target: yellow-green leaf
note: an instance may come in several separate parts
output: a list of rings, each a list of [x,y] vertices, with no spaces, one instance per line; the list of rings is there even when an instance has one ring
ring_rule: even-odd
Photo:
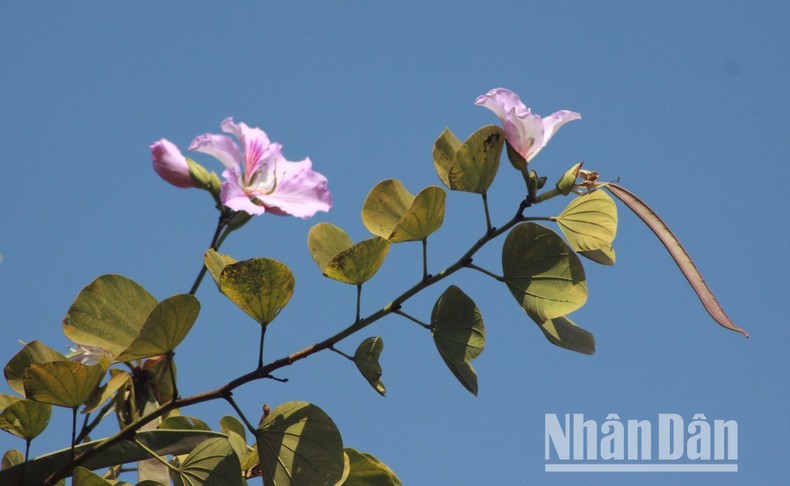
[[[226,266],[237,262],[235,259],[227,255],[220,254],[212,249],[208,249],[204,255],[204,263],[219,289],[220,281],[220,275]]]
[[[73,486],[111,486],[114,484],[107,480],[87,469],[82,467],[79,467],[74,470],[73,479]]]
[[[462,385],[474,395],[478,393],[477,375],[471,361],[482,353],[485,343],[485,329],[481,313],[472,299],[456,286],[450,286],[437,301],[433,309],[431,317],[431,328],[435,344],[443,360]]]
[[[616,261],[616,251],[611,247],[606,248],[601,248],[593,250],[579,251],[577,252],[581,255],[600,264],[609,266],[613,265]]]
[[[539,323],[568,314],[578,309],[586,302],[587,292],[584,270],[579,259],[558,234],[544,227],[533,223],[522,223],[511,230],[503,246],[502,261],[504,277],[510,291],[529,316]]]
[[[105,402],[114,396],[117,391],[132,382],[132,377],[128,372],[114,368],[109,370],[111,377],[106,384],[99,387],[94,391],[86,402],[82,413],[89,413],[95,411]]]
[[[125,362],[170,353],[179,345],[191,329],[197,318],[200,308],[199,301],[194,296],[187,294],[178,294],[162,301],[152,310],[141,329],[139,335],[123,353],[115,359],[119,362]]]
[[[30,400],[19,400],[6,407],[0,414],[0,428],[16,436],[29,441],[36,437],[45,430],[49,422],[51,414],[52,406],[48,404]]]
[[[175,485],[194,486],[203,485],[207,486],[214,485],[243,485],[240,463],[228,440],[224,438],[210,438],[200,444],[188,455],[179,468],[179,475],[174,478]]]
[[[445,130],[435,142],[433,151],[434,165],[441,180],[449,189],[481,194],[485,193],[493,181],[499,166],[500,157],[505,141],[505,133],[500,127],[489,125],[478,130],[473,134],[462,144],[449,129]]]
[[[21,398],[15,395],[8,394],[4,394],[0,393],[0,412],[13,403],[17,401],[21,400]]]
[[[580,254],[603,264],[614,264],[614,252],[612,248],[612,243],[616,235],[618,218],[615,203],[604,191],[598,190],[574,198],[556,220],[571,247]]]
[[[358,347],[354,355],[354,362],[362,375],[377,392],[383,396],[386,394],[386,388],[380,379],[382,374],[382,369],[379,360],[383,347],[383,340],[379,337],[371,337],[362,341]]]
[[[69,310],[63,322],[63,329],[66,336],[77,344],[99,347],[109,352],[113,357],[121,354],[137,337],[146,319],[158,302],[141,286],[128,278],[118,275],[104,275],[95,280],[81,291]]]
[[[348,455],[350,466],[350,472],[343,486],[401,486],[402,483],[392,470],[388,466],[372,455],[352,448],[347,448],[343,450]]]
[[[594,336],[590,333],[574,323],[568,318],[563,316],[549,320],[539,324],[541,330],[549,341],[559,347],[584,354],[591,355],[595,353],[595,343]]]
[[[369,193],[364,201],[362,211],[362,219],[365,226],[371,233],[386,239],[390,237],[400,221],[413,202],[415,198],[403,185],[398,179],[389,179],[378,183]]]
[[[361,284],[370,279],[378,270],[383,263],[389,249],[389,242],[385,239],[376,237],[354,244],[350,238],[342,229],[327,223],[320,223],[311,229],[308,238],[308,247],[312,256],[322,273],[328,277],[346,283],[357,285]]]
[[[90,366],[71,361],[63,361],[35,364],[27,368],[24,374],[24,385],[26,396],[30,399],[41,402],[69,408],[75,408],[85,402],[91,394],[98,386],[109,365],[107,358],[103,358],[98,364]]]
[[[344,464],[342,438],[333,421],[317,406],[304,402],[287,402],[274,409],[263,421],[257,431],[256,438],[261,469],[265,484],[281,486],[293,485],[336,484],[342,476]]]
[[[27,344],[15,355],[8,362],[4,369],[4,375],[10,387],[18,393],[24,395],[24,388],[23,379],[25,369],[32,364],[48,362],[66,360],[65,356],[58,352],[35,340]]]
[[[147,447],[161,456],[182,454],[190,451],[207,438],[216,437],[224,438],[219,432],[203,431],[161,430],[137,431],[134,437]],[[33,486],[43,484],[46,478],[53,472],[70,464],[72,453],[71,448],[67,448],[30,460],[26,466],[16,465],[0,472],[0,485],[20,485],[24,469],[25,481],[26,485]],[[149,459],[151,455],[138,445],[128,440],[123,440],[103,450],[84,462],[84,466],[92,470],[102,469],[106,467]],[[77,454],[93,449],[105,439],[77,445],[73,451]]]
[[[415,197],[405,189],[402,183],[396,179],[389,179],[379,183],[369,193],[363,205],[362,212],[362,218],[366,228],[374,234],[395,243],[400,242],[423,240],[438,229],[443,224],[446,193],[442,189],[436,186],[430,186],[424,189]]]
[[[323,274],[327,266],[337,255],[353,246],[353,242],[346,232],[336,226],[329,223],[321,222],[312,227],[308,234],[308,248],[312,257]]]
[[[23,454],[20,450],[12,449],[7,451],[3,454],[2,459],[0,463],[0,469],[5,470],[15,466],[23,463],[25,459]]]
[[[232,416],[223,416],[220,420],[220,431],[227,435],[229,441],[234,451],[239,458],[240,461],[244,461],[250,453],[251,448],[247,445],[246,438],[246,430],[243,424],[236,418]]]
[[[265,258],[256,258],[227,265],[220,275],[220,291],[260,324],[266,325],[273,321],[282,309],[287,305],[293,294],[295,282],[294,276],[286,265],[276,260]]]

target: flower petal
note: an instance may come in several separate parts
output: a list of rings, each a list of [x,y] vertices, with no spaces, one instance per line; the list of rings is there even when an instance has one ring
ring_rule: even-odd
[[[239,148],[231,138],[225,135],[205,134],[197,137],[193,140],[188,151],[195,151],[208,154],[218,159],[225,167],[229,169],[238,167],[242,160]]]
[[[153,167],[157,174],[165,180],[176,187],[187,188],[198,187],[190,174],[188,165],[185,158],[177,147],[171,142],[165,139],[153,143],[150,148],[153,160]]]
[[[504,125],[507,141],[529,162],[539,152],[543,145],[544,133],[544,126],[539,115],[529,113],[522,117],[515,118],[512,120],[506,120]]]
[[[581,115],[578,113],[566,110],[560,110],[542,119],[544,128],[544,134],[543,145],[545,146],[557,130],[566,123],[574,120],[581,119]]]
[[[329,211],[332,205],[332,198],[328,188],[328,181],[326,177],[319,173],[312,170],[312,163],[309,157],[300,162],[290,162],[280,155],[276,164],[277,186],[271,194],[256,195],[272,213],[280,215],[289,215],[305,219],[311,217],[318,211]]]
[[[242,188],[241,182],[241,175],[236,169],[229,169],[223,172],[223,176],[226,180],[222,183],[220,195],[220,199],[223,205],[235,211],[243,211],[253,215],[259,215],[265,213],[266,209],[264,206],[253,203]]]
[[[269,150],[271,143],[265,132],[259,128],[251,128],[243,122],[238,123],[234,123],[233,118],[229,117],[222,121],[221,126],[222,130],[227,133],[232,133],[239,141],[244,157],[244,163],[245,173],[248,175],[257,170],[262,160],[269,156]]]
[[[530,109],[523,104],[517,94],[505,88],[496,88],[483,95],[479,96],[475,101],[475,105],[486,107],[496,114],[504,124],[505,119],[513,117],[523,117],[530,113]]]

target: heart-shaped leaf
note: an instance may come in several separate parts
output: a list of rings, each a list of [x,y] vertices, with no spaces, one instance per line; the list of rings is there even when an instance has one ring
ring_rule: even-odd
[[[256,438],[261,470],[265,484],[284,486],[291,485],[336,484],[343,475],[344,461],[342,439],[333,421],[317,406],[304,402],[287,402],[274,409],[262,422],[256,433]]]
[[[362,375],[377,392],[383,396],[386,396],[386,388],[380,379],[382,374],[382,369],[379,360],[383,347],[383,340],[379,337],[370,337],[361,342],[356,351],[353,358],[356,365]]]
[[[204,255],[204,264],[214,280],[218,288],[220,284],[220,278],[222,271],[226,266],[238,262],[230,256],[221,254],[212,249],[208,249]]]
[[[379,183],[369,193],[363,205],[362,212],[363,223],[370,232],[394,243],[401,242],[423,240],[438,229],[443,224],[446,193],[442,189],[436,186],[431,186],[423,190],[415,197],[405,189],[402,183],[396,179],[389,179]]]
[[[5,470],[15,466],[21,464],[25,461],[24,454],[20,451],[15,449],[11,449],[4,453],[0,462],[0,469]]]
[[[95,280],[81,291],[69,310],[63,322],[63,329],[66,336],[77,344],[102,348],[114,357],[119,355],[128,348],[137,337],[148,316],[158,302],[141,286],[128,278],[118,275],[104,275]]]
[[[581,254],[599,263],[608,264],[614,264],[614,252],[612,248],[612,243],[616,235],[618,219],[615,202],[603,191],[597,190],[575,198],[556,219],[557,222],[572,248]]]
[[[234,451],[239,458],[242,462],[248,455],[251,449],[247,444],[246,439],[246,430],[243,424],[236,418],[232,416],[223,416],[220,420],[220,431],[227,435],[229,441]]]
[[[162,301],[153,309],[142,327],[138,336],[124,352],[115,359],[119,362],[124,362],[166,354],[172,352],[188,334],[197,318],[200,308],[199,301],[194,296],[187,294],[178,294]]]
[[[94,391],[86,402],[83,413],[89,413],[95,411],[105,402],[113,397],[118,390],[132,383],[132,376],[128,372],[113,368],[109,370],[111,377],[106,384],[99,387]]]
[[[614,265],[616,259],[616,255],[615,250],[611,247],[606,248],[601,248],[593,250],[581,251],[577,253],[583,256],[600,264],[609,266]]]
[[[225,266],[221,273],[219,282],[221,292],[254,319],[262,325],[268,325],[288,303],[293,294],[295,282],[294,276],[286,265],[276,260],[265,258],[254,258]]]
[[[179,474],[174,477],[174,483],[178,486],[219,485],[242,485],[243,481],[239,459],[233,450],[229,441],[225,437],[207,439],[190,452],[179,468]]]
[[[474,395],[478,393],[477,375],[471,361],[482,353],[485,343],[485,329],[482,316],[474,301],[456,286],[450,286],[437,301],[433,309],[431,319],[431,328],[435,344],[443,360],[462,385]]]
[[[586,302],[587,292],[584,270],[579,259],[558,234],[544,227],[533,223],[522,223],[511,230],[503,246],[502,263],[505,282],[513,295],[522,307],[533,320],[540,323],[568,314],[578,309]]]
[[[389,241],[380,237],[376,237],[354,244],[348,235],[341,229],[328,223],[320,223],[312,227],[308,235],[308,248],[314,260],[323,274],[328,277],[341,282],[356,285],[360,285],[373,277],[383,263],[389,250]]]
[[[108,358],[103,358],[98,364],[89,366],[73,361],[62,361],[34,364],[27,368],[24,374],[24,386],[26,395],[29,399],[62,407],[75,408],[84,403],[98,386],[109,366]]]
[[[595,343],[594,336],[590,333],[577,325],[565,316],[549,320],[539,324],[541,330],[549,341],[557,346],[583,354],[592,355],[595,351]]]
[[[343,450],[349,458],[350,470],[349,474],[342,486],[401,486],[402,483],[392,470],[388,466],[372,455],[352,448],[347,448]]]
[[[10,387],[19,394],[24,395],[24,385],[23,381],[25,369],[32,364],[56,361],[61,361],[66,359],[64,355],[50,348],[36,340],[26,344],[18,353],[11,358],[4,369],[4,375]]]
[[[29,441],[35,438],[46,429],[50,419],[52,407],[50,404],[29,400],[19,400],[4,408],[0,416],[0,428],[16,436]]]
[[[481,194],[485,193],[493,181],[499,166],[500,157],[505,141],[505,133],[500,127],[489,125],[478,130],[473,134],[462,144],[449,129],[445,129],[435,142],[433,153],[434,163],[437,173],[444,184],[450,189]]]

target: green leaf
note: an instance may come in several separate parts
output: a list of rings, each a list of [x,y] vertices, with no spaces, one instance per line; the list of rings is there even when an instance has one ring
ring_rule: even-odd
[[[615,250],[611,247],[606,248],[602,248],[593,250],[582,251],[578,251],[579,254],[583,256],[600,264],[609,266],[614,265],[616,259],[616,255]]]
[[[392,470],[385,464],[371,454],[362,452],[352,448],[347,448],[343,450],[348,456],[350,464],[350,472],[347,479],[343,484],[345,486],[401,486],[402,483]]]
[[[1,465],[0,469],[4,470],[8,469],[12,467],[23,463],[25,459],[23,454],[20,450],[12,449],[5,452],[2,457]]]
[[[595,340],[592,334],[577,325],[566,317],[559,317],[538,324],[541,330],[549,341],[559,347],[583,354],[592,355],[595,351]]]
[[[489,125],[478,130],[473,134],[462,144],[449,129],[445,130],[435,142],[433,151],[434,165],[441,180],[449,189],[480,194],[485,193],[493,181],[499,166],[500,157],[505,140],[505,133],[500,127]]]
[[[286,265],[276,260],[265,258],[256,258],[227,265],[222,272],[220,278],[220,291],[260,324],[265,326],[272,322],[282,309],[287,305],[293,294],[295,282],[294,276]]]
[[[75,408],[84,403],[98,386],[109,366],[108,358],[103,358],[101,362],[95,365],[89,366],[74,361],[63,361],[35,364],[27,368],[24,375],[24,384],[26,396],[32,400],[64,407]]]
[[[83,467],[78,467],[74,470],[73,479],[73,486],[112,486],[113,483]]]
[[[170,429],[177,430],[205,430],[203,431],[211,430],[207,424],[198,418],[186,416],[171,416],[162,421],[157,427],[160,430]]]
[[[216,437],[224,437],[221,433],[208,431],[148,430],[150,431],[138,431],[134,436],[143,444],[161,456],[182,454],[190,451],[206,439]],[[91,470],[101,469],[106,467],[149,459],[150,454],[132,441],[125,440],[119,442],[100,452],[84,462],[82,466]],[[25,486],[39,486],[53,472],[63,467],[70,462],[71,454],[70,448],[66,448],[28,461],[25,479]],[[0,471],[0,484],[20,485],[22,477],[22,465],[18,465],[8,469]],[[75,447],[76,454],[95,447],[105,439],[88,442]]]
[[[0,428],[16,436],[28,441],[32,440],[44,431],[49,423],[52,409],[51,405],[30,400],[19,400],[6,407],[0,414]]]
[[[386,396],[386,388],[380,379],[382,374],[382,369],[379,360],[383,347],[383,340],[379,337],[370,337],[361,342],[354,355],[354,361],[361,374],[380,395]]]
[[[179,468],[180,475],[174,481],[176,485],[188,485],[192,486],[205,485],[239,485],[243,484],[239,459],[233,450],[230,443],[225,437],[207,439],[190,452]]]
[[[190,331],[200,311],[200,303],[194,296],[187,294],[178,294],[162,301],[153,309],[143,325],[138,336],[124,352],[116,358],[119,363],[171,353],[177,347]]]
[[[425,239],[442,225],[444,218],[444,211],[446,194],[442,189],[436,186],[430,186],[421,191],[416,197],[407,191],[402,183],[396,179],[389,179],[379,183],[369,193],[363,205],[362,212],[363,223],[370,232],[394,243],[410,241],[419,241]]]
[[[612,243],[616,235],[618,219],[615,202],[603,191],[597,190],[575,198],[556,219],[557,222],[572,248],[580,254],[592,259],[598,263],[609,264],[614,264],[614,252],[612,248]]]
[[[511,230],[504,243],[502,261],[505,282],[512,294],[531,318],[540,323],[568,314],[578,309],[586,302],[587,292],[584,270],[579,259],[558,234],[544,227],[533,223],[522,223]]]
[[[246,442],[246,430],[243,424],[236,418],[232,416],[225,416],[220,419],[220,431],[227,435],[233,449],[239,458],[240,461],[244,461],[249,453],[250,449]]]
[[[346,283],[356,285],[362,284],[372,278],[383,263],[389,250],[389,243],[386,239],[375,237],[358,243],[337,255],[324,269],[324,274],[328,277]]]
[[[142,286],[127,278],[119,275],[104,275],[95,280],[81,291],[69,310],[63,322],[63,329],[66,336],[77,344],[102,348],[113,356],[118,356],[131,345],[138,335],[149,314],[158,303]]]
[[[105,402],[114,396],[117,391],[132,382],[132,376],[127,372],[113,368],[109,370],[111,377],[106,384],[99,387],[94,391],[86,402],[85,407],[82,413],[89,413],[95,411]]]
[[[345,283],[357,285],[361,284],[373,277],[383,263],[389,250],[389,242],[385,239],[376,237],[354,244],[348,235],[341,229],[328,223],[320,223],[312,227],[308,235],[308,247],[312,257],[323,274],[328,277]]]
[[[485,329],[482,316],[474,301],[456,286],[450,286],[437,301],[433,309],[431,317],[431,328],[435,344],[443,360],[450,370],[464,387],[476,396],[478,392],[477,374],[470,362],[482,353],[485,343]]]
[[[707,285],[698,269],[677,238],[662,219],[643,201],[631,192],[616,184],[610,183],[605,187],[635,213],[656,235],[668,251],[708,312],[717,323],[726,328],[740,333],[749,338],[748,333],[734,324],[718,302],[714,295]]]
[[[220,275],[226,266],[237,262],[235,259],[227,255],[220,254],[212,249],[208,249],[204,255],[204,263],[219,289],[220,283]]]
[[[143,369],[151,373],[150,388],[155,395],[157,404],[163,404],[172,400],[175,391],[173,388],[173,376],[178,377],[176,362],[174,358],[168,359],[165,355],[146,359],[143,365]]]
[[[312,257],[322,272],[337,255],[354,246],[353,242],[346,232],[334,225],[322,222],[317,224],[312,227],[308,234],[308,248]]]
[[[17,396],[8,394],[0,394],[0,412],[8,406],[17,401],[21,400],[21,398]]]
[[[66,360],[65,356],[36,340],[26,344],[16,355],[14,355],[4,368],[4,374],[10,387],[19,394],[24,395],[24,387],[23,380],[25,369],[32,364]]]
[[[262,422],[256,434],[256,438],[261,469],[265,484],[282,486],[289,485],[336,484],[342,476],[344,465],[342,439],[333,421],[317,406],[304,402],[286,402],[273,410]]]

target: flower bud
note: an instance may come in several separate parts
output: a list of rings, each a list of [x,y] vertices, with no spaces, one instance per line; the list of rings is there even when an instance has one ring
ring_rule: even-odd
[[[189,166],[185,158],[177,147],[171,142],[165,139],[159,141],[154,143],[150,148],[153,159],[153,167],[159,176],[174,186],[183,188],[200,187],[192,177]]]
[[[568,195],[573,189],[575,185],[582,163],[580,162],[572,167],[567,171],[564,174],[560,179],[555,185],[555,186],[560,193],[564,195]]]

